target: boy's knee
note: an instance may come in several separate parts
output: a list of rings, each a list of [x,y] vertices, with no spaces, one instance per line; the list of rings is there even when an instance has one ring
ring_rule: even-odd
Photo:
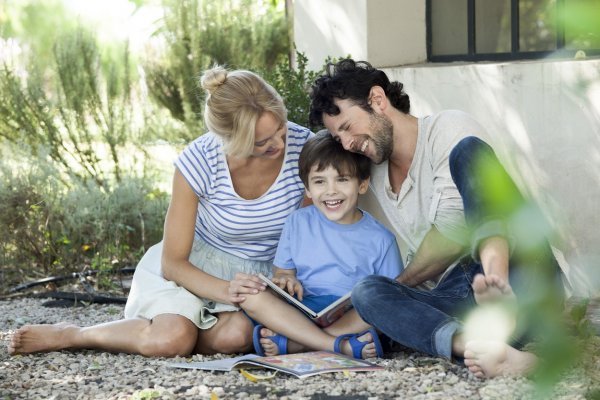
[[[268,304],[273,301],[274,296],[271,292],[267,291],[263,291],[256,294],[245,295],[246,299],[241,303],[239,305],[243,310],[250,314],[254,314],[257,310],[264,309],[268,309]]]

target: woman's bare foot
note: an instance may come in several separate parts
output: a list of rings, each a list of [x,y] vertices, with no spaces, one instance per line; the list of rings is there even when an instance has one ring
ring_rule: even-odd
[[[44,352],[60,350],[70,347],[72,335],[81,328],[71,324],[60,323],[51,325],[27,325],[20,328],[13,334],[7,347],[8,353],[12,355],[19,354],[25,354],[39,352]]]
[[[490,378],[498,376],[523,376],[529,374],[533,370],[537,363],[537,357],[533,354],[528,352],[520,351],[502,342],[488,341],[471,341],[466,343],[464,352],[465,364],[474,375],[479,378]]]

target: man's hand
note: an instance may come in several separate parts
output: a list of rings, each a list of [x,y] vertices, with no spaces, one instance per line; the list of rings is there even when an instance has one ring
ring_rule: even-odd
[[[400,283],[413,287],[419,285],[427,280],[435,278],[442,273],[465,252],[464,246],[447,238],[440,233],[435,226],[432,226],[429,232],[427,233],[409,265],[404,270],[396,279]]]
[[[264,284],[262,280],[255,275],[251,275],[242,273],[236,273],[235,277],[229,282],[228,291],[228,299],[232,304],[236,305],[242,302],[246,299],[245,295],[251,295],[256,294],[266,289],[266,284]]]

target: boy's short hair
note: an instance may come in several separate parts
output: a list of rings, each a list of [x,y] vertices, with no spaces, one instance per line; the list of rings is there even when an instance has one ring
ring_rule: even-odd
[[[336,141],[329,131],[325,130],[321,130],[312,138],[305,143],[299,157],[299,175],[306,188],[308,185],[308,180],[309,174],[313,166],[317,165],[317,171],[321,171],[330,166],[334,167],[340,175],[345,175],[353,177],[357,177],[359,181],[363,181],[369,178],[371,173],[371,162],[369,158],[361,154],[355,153],[345,150],[340,142]]]

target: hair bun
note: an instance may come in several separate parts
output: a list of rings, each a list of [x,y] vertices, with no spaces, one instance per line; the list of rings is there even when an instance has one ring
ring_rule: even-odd
[[[201,87],[210,94],[211,94],[227,80],[228,71],[224,67],[220,66],[217,66],[205,71],[200,80]]]

